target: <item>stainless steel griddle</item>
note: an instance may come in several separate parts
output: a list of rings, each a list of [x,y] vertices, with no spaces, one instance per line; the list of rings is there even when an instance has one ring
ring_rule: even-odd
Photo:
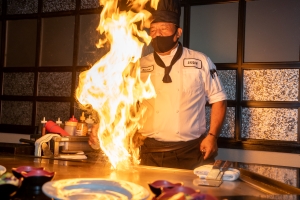
[[[157,180],[167,180],[174,183],[178,182],[182,182],[184,186],[190,187],[201,191],[201,193],[210,194],[216,196],[247,196],[262,197],[266,195],[287,194],[300,194],[300,189],[281,183],[272,179],[266,178],[254,173],[241,169],[241,179],[232,182],[224,181],[219,187],[199,186],[194,184],[194,179],[199,178],[190,170],[176,169],[145,166],[137,166],[129,170],[111,170],[110,165],[104,162],[73,161],[52,159],[38,159],[31,156],[20,156],[12,155],[14,156],[0,155],[0,164],[6,167],[9,172],[12,167],[16,167],[25,165],[29,165],[38,167],[43,166],[48,171],[54,171],[56,174],[53,180],[57,180],[73,178],[106,178],[129,181],[144,186],[152,194],[148,188],[148,184]]]

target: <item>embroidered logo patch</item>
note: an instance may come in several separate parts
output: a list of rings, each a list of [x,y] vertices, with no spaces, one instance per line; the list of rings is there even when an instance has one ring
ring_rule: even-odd
[[[153,65],[151,66],[145,67],[141,67],[141,73],[143,73],[150,72],[154,70],[154,66]]]
[[[200,69],[202,68],[202,64],[201,60],[200,60],[193,58],[185,58],[183,61],[184,68],[185,67],[194,67]]]

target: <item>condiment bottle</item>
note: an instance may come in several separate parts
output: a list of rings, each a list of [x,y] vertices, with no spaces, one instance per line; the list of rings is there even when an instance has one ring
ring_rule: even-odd
[[[89,136],[90,135],[92,131],[92,127],[94,123],[94,120],[93,120],[91,115],[89,115],[89,116],[85,121],[87,124],[88,131],[87,132],[87,136]]]
[[[76,128],[78,121],[74,116],[73,114],[72,118],[71,118],[67,121],[65,123],[64,130],[70,134],[72,136],[74,136],[76,133]]]
[[[85,120],[84,112],[83,111],[81,117],[80,115],[80,120],[77,125],[76,132],[76,136],[86,136],[87,134],[88,128],[86,123]]]
[[[57,121],[56,122],[56,123],[60,128],[64,129],[64,127],[62,122],[59,117]],[[59,146],[65,146],[66,144],[66,142],[59,142]]]
[[[43,120],[41,122],[42,127],[41,128],[41,134],[43,137],[46,133],[46,129],[45,126],[47,122],[45,119],[45,117],[43,117]]]
[[[56,123],[59,127],[63,128],[63,125],[61,120],[60,119],[59,117],[57,121],[56,122]]]

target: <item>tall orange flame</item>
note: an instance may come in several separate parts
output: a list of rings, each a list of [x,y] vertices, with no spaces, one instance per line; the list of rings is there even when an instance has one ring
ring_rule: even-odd
[[[149,77],[145,83],[140,78],[140,67],[139,62],[144,44],[150,44],[151,38],[143,28],[149,26],[150,22],[151,14],[147,11],[143,9],[148,0],[133,0],[129,3],[132,9],[128,11],[120,11],[118,7],[118,0],[101,0],[100,4],[104,6],[100,16],[100,22],[97,29],[104,38],[99,40],[98,47],[102,47],[106,44],[109,44],[110,48],[109,52],[98,61],[88,70],[81,73],[79,77],[79,84],[76,90],[76,97],[82,105],[91,105],[98,114],[100,120],[98,134],[101,148],[108,157],[113,168],[122,169],[127,169],[133,164],[139,164],[139,155],[138,148],[132,143],[132,139],[137,130],[143,127],[142,118],[146,108],[139,105],[143,100],[155,97],[155,91]],[[152,1],[151,6],[156,8],[158,0]]]

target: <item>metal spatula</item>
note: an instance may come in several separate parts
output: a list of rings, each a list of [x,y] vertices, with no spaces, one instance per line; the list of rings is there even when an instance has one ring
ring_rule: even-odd
[[[226,170],[229,170],[227,169],[231,166],[232,162],[228,161],[226,161],[222,166],[220,169],[220,172],[216,179],[218,180],[222,180],[222,178]]]
[[[206,179],[199,179],[195,180],[195,184],[200,186],[204,186],[219,187],[222,183],[223,182],[222,178],[224,174],[224,172],[228,169],[231,164],[232,163],[228,161],[224,162],[220,160],[218,160],[214,163],[213,167],[207,176]]]
[[[216,160],[211,170],[208,174],[206,178],[206,179],[211,180],[216,180],[220,172],[220,169],[222,165],[223,161],[221,160]]]

